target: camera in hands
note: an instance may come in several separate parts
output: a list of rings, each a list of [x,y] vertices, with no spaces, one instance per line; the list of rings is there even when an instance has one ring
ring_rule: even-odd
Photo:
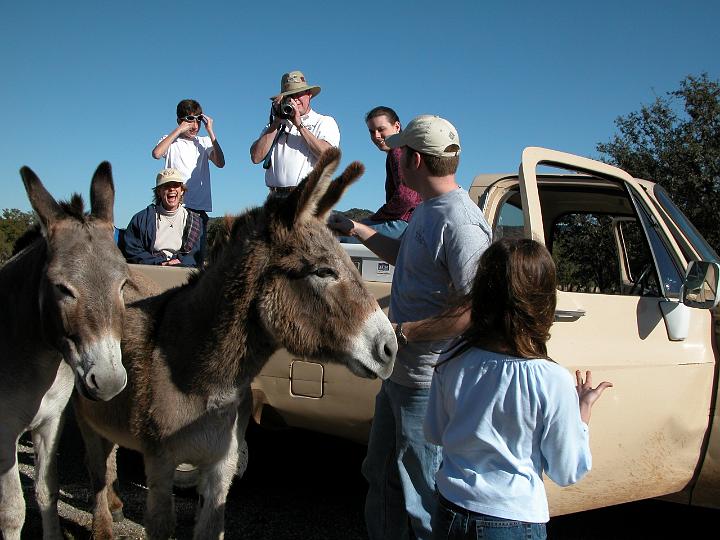
[[[293,117],[295,113],[295,109],[290,99],[285,97],[279,104],[273,104],[273,111],[276,116],[283,119],[289,119]]]

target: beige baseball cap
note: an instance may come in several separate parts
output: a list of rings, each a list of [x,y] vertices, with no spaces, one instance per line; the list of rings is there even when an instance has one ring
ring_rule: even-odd
[[[319,86],[311,85],[308,84],[303,73],[297,70],[284,74],[281,79],[281,92],[275,96],[274,96],[269,99],[274,99],[288,95],[293,94],[307,90],[311,91],[313,97],[320,93],[321,89]]]
[[[389,136],[385,141],[388,147],[393,148],[407,146],[421,153],[439,157],[456,157],[461,151],[459,135],[455,127],[448,121],[436,115],[420,115],[412,120],[400,133]]]
[[[162,170],[157,174],[156,181],[156,188],[164,184],[171,182],[178,182],[184,185],[186,180],[181,173],[177,170],[173,168],[167,168]]]

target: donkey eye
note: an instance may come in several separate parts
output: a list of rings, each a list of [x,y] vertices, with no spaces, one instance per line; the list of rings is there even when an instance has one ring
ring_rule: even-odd
[[[331,268],[327,267],[323,267],[316,269],[313,273],[317,276],[323,278],[337,278],[338,274]]]
[[[64,285],[59,283],[54,285],[56,291],[60,296],[75,299],[76,297],[74,293],[71,289]]]

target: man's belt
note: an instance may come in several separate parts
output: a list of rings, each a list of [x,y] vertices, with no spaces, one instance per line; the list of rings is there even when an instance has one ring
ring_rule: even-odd
[[[274,186],[268,186],[268,189],[273,193],[287,193],[292,192],[295,188],[295,186],[278,187]]]

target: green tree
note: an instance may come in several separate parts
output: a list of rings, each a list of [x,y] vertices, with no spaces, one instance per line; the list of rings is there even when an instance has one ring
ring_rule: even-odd
[[[618,132],[609,142],[597,144],[597,149],[606,161],[620,167],[636,177],[652,180],[663,186],[678,205],[713,247],[720,253],[720,229],[718,225],[718,209],[720,205],[720,82],[711,79],[704,73],[699,76],[688,76],[680,82],[680,89],[666,93],[667,97],[658,97],[652,104],[642,106],[640,110],[618,118],[615,122]]]
[[[0,265],[9,259],[12,253],[14,243],[30,226],[34,224],[34,214],[27,212],[23,212],[17,209],[3,209],[0,219]]]

